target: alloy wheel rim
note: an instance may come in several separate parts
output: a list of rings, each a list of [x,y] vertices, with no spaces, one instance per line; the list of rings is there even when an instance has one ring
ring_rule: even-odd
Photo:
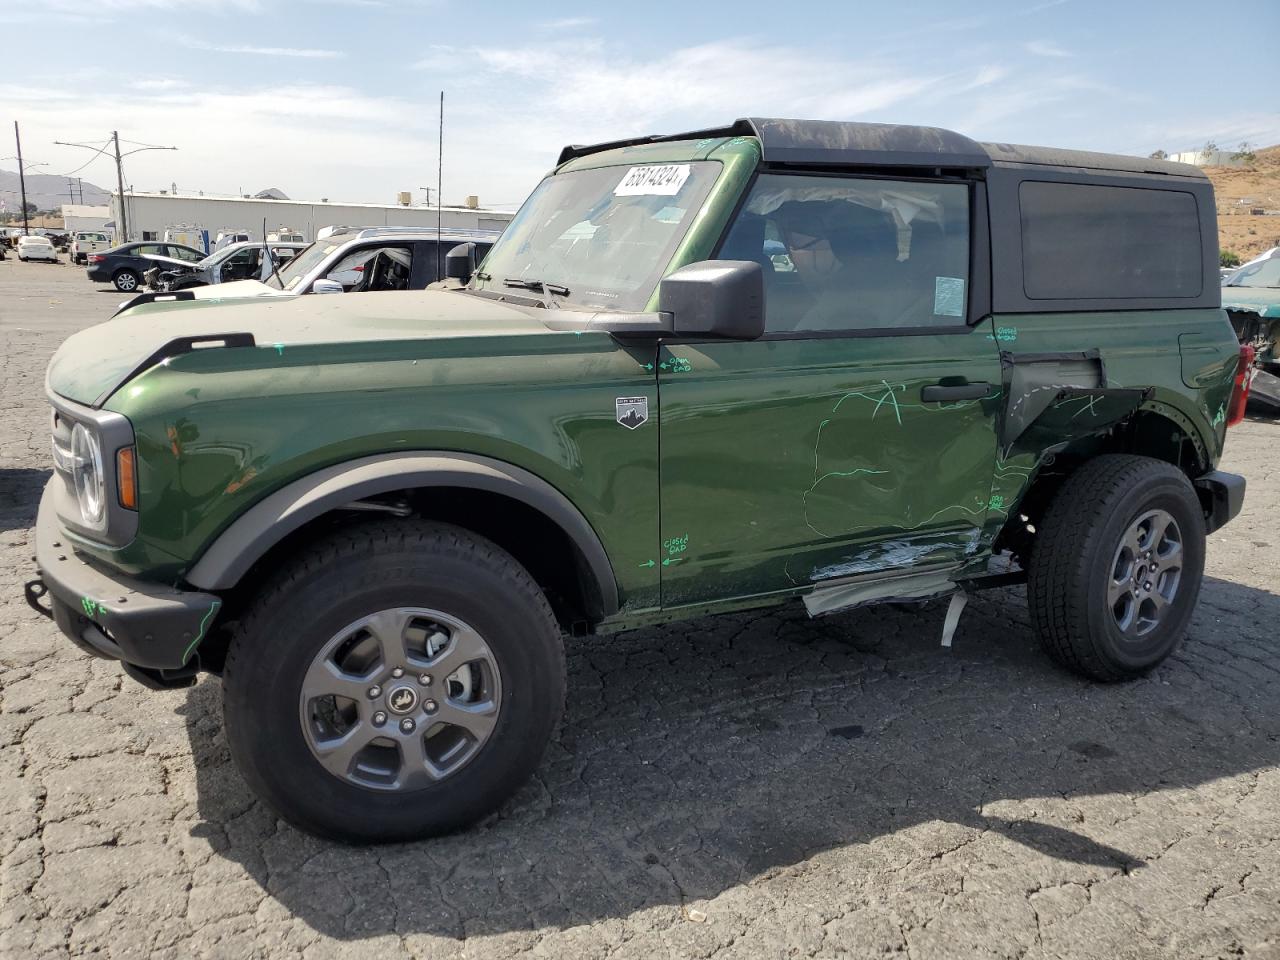
[[[122,290],[131,290],[136,286],[136,282],[129,274],[122,274],[118,282]]]
[[[1168,511],[1158,509],[1144,512],[1129,525],[1114,555],[1107,586],[1107,604],[1115,625],[1126,642],[1140,642],[1160,625],[1176,598],[1181,582],[1185,551],[1179,524]]]
[[[355,785],[386,791],[416,791],[454,775],[475,757],[494,732],[501,708],[501,679],[495,656],[481,635],[464,621],[440,611],[410,606],[381,610],[349,624],[324,643],[303,677],[299,697],[300,720],[310,752],[328,773]]]

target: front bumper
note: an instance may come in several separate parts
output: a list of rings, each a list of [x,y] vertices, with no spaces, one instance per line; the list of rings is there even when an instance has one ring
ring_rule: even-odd
[[[170,587],[123,576],[77,554],[59,524],[53,504],[55,476],[42,495],[36,526],[37,578],[26,585],[27,601],[44,615],[51,617],[74,644],[95,656],[122,661],[131,675],[153,686],[170,686],[190,680],[198,663],[196,650],[215,623],[222,602],[216,595]],[[53,601],[47,609],[39,601],[46,595]]]
[[[1219,529],[1237,516],[1242,508],[1246,486],[1246,479],[1242,476],[1215,470],[1193,481],[1206,515],[1206,532],[1211,533]]]

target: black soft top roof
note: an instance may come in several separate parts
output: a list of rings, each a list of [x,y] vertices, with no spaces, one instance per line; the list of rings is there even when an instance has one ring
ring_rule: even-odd
[[[760,141],[764,162],[805,166],[838,166],[987,168],[998,162],[1171,175],[1204,179],[1204,173],[1194,166],[1145,158],[1020,145],[980,143],[958,133],[942,128],[881,123],[763,118],[743,118],[728,126],[668,135],[654,135],[589,145],[570,145],[562,149],[557,166],[575,158],[622,147],[664,142],[751,135]]]

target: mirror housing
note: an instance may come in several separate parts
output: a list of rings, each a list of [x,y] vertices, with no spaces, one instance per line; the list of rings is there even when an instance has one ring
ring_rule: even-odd
[[[677,270],[662,280],[659,289],[659,312],[672,314],[673,331],[676,335],[747,340],[758,339],[765,331],[765,298],[762,266],[754,261],[716,260],[692,263]]]
[[[469,281],[476,268],[476,254],[477,248],[475,242],[466,242],[457,245],[448,251],[445,257],[444,272],[444,277],[448,279],[456,279],[464,282]]]
[[[340,294],[344,292],[342,284],[337,281],[326,278],[319,278],[312,283],[311,290],[312,294]]]

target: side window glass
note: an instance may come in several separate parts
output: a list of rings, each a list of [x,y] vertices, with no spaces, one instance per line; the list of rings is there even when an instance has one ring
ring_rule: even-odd
[[[965,323],[968,289],[969,237],[969,188],[962,184],[783,175],[761,175],[722,246],[720,258],[758,261],[765,272],[768,332],[802,332],[936,326]]]
[[[342,258],[324,276],[341,284],[345,292],[356,292],[409,289],[412,256],[409,247],[368,246],[356,250]]]

